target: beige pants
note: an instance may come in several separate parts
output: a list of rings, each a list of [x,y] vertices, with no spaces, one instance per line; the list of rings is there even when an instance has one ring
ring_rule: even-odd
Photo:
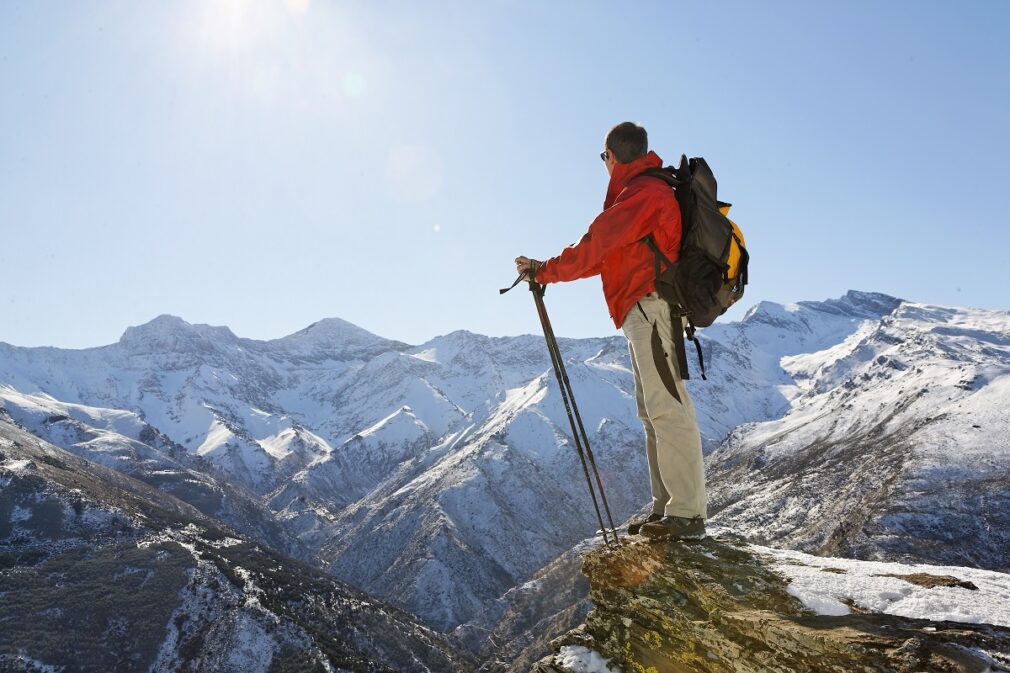
[[[633,306],[625,318],[622,328],[628,340],[634,372],[638,414],[644,426],[653,500],[653,512],[662,515],[684,517],[707,516],[703,459],[700,434],[692,401],[680,375],[674,344],[669,305],[654,293],[650,293]],[[672,383],[678,393],[676,398],[662,379],[656,360],[657,356],[667,361],[674,375]],[[653,325],[658,327],[662,352],[654,352]]]

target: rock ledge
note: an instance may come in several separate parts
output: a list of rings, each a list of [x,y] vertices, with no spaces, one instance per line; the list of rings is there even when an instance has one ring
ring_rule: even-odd
[[[592,651],[609,660],[611,669],[632,673],[760,673],[884,671],[899,673],[985,673],[1010,670],[1010,629],[999,626],[930,621],[869,612],[853,604],[847,616],[812,615],[787,589],[789,580],[775,570],[772,563],[739,540],[712,538],[696,543],[653,543],[635,540],[618,549],[598,549],[586,555],[583,571],[590,580],[593,609],[582,626],[551,642],[557,653],[534,664],[531,673],[586,673],[586,665],[572,662],[571,652]],[[963,588],[969,601],[974,592]]]

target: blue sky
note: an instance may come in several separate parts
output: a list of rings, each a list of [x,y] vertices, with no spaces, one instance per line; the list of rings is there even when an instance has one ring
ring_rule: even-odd
[[[610,125],[630,119],[647,126],[652,148],[670,162],[683,153],[707,157],[752,249],[752,284],[732,319],[758,300],[793,301],[838,296],[850,288],[880,291],[923,302],[1010,309],[1000,254],[1010,248],[1003,198],[1009,180],[1010,4],[1004,2],[428,3],[244,0],[73,2],[4,0],[0,13],[0,341],[22,345],[91,346],[114,342],[126,327],[168,312],[192,321],[228,325],[242,337],[277,338],[324,317],[339,316],[384,336],[414,343],[460,328],[497,336],[537,332],[539,325],[528,293],[496,294],[513,279],[514,256],[550,257],[579,238],[601,207],[608,177],[597,155]],[[597,278],[550,288],[546,300],[557,332],[570,337],[614,334]]]

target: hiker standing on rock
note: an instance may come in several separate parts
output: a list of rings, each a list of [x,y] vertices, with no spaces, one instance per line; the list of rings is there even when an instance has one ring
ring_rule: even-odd
[[[629,121],[614,126],[607,135],[601,157],[611,175],[603,210],[578,243],[564,249],[560,255],[542,262],[521,255],[515,259],[518,272],[540,284],[569,281],[600,275],[611,318],[627,337],[634,373],[638,414],[644,424],[652,493],[652,512],[648,518],[631,524],[627,532],[656,538],[699,539],[705,536],[706,502],[702,448],[694,407],[683,380],[677,355],[678,340],[682,346],[683,318],[672,318],[669,304],[656,294],[654,254],[642,239],[652,233],[659,248],[673,263],[677,260],[681,234],[681,212],[674,192],[664,180],[641,173],[663,165],[659,156],[648,150],[647,130]]]

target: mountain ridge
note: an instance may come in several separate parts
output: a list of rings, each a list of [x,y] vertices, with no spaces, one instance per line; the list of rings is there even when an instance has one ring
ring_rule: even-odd
[[[541,336],[489,337],[459,330],[414,346],[358,350],[341,359],[278,347],[277,340],[241,342],[241,349],[119,358],[114,349],[84,355],[39,353],[0,347],[0,404],[20,404],[2,386],[104,409],[99,415],[129,409],[185,449],[210,461],[219,476],[248,490],[333,573],[408,609],[444,631],[477,618],[484,606],[524,582],[596,528],[547,354]],[[719,323],[701,332],[710,368],[708,381],[687,381],[698,413],[706,453],[712,454],[734,431],[763,433],[762,423],[773,422],[848,378],[847,343],[877,332],[892,340],[908,339],[889,327],[896,313],[931,315],[950,322],[926,342],[926,365],[939,367],[951,340],[969,340],[983,349],[1001,349],[985,326],[998,313],[928,306],[876,293],[851,291],[841,298],[785,305],[761,304],[743,321]],[[559,340],[616,518],[628,518],[647,501],[647,474],[625,340],[617,336]],[[721,484],[712,483],[718,517],[745,512],[725,508]],[[337,332],[348,328],[344,322],[331,322]],[[969,385],[989,385],[984,377]]]

